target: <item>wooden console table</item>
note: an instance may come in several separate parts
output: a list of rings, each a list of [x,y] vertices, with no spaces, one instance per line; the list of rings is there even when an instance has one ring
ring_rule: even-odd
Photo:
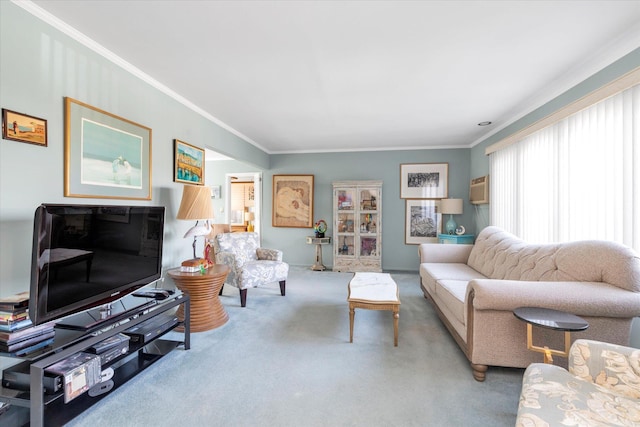
[[[228,321],[228,315],[225,310],[219,299],[219,293],[230,270],[229,267],[223,264],[213,264],[204,274],[199,272],[182,272],[179,267],[168,271],[168,275],[172,278],[179,289],[190,296],[191,305],[190,316],[190,324],[191,332],[200,332],[210,330],[223,325]],[[181,305],[176,312],[178,319],[182,321],[184,317],[184,311]]]

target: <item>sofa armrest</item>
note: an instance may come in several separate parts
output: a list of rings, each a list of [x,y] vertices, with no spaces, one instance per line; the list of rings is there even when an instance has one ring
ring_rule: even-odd
[[[473,305],[474,310],[493,310],[510,311],[522,306],[533,306],[565,311],[579,316],[619,318],[635,318],[640,310],[640,293],[633,292],[622,289],[616,286],[600,282],[572,282],[529,281],[483,279],[475,279],[470,281],[467,287],[466,301],[468,301],[470,292],[474,292]]]
[[[419,251],[420,263],[462,263],[466,264],[472,249],[474,245],[468,244],[449,244],[427,243],[419,244],[418,251]]]
[[[569,371],[574,375],[584,380],[597,384],[614,392],[631,398],[640,399],[640,349],[639,349],[597,341],[582,339],[578,339],[571,346],[569,358]]]

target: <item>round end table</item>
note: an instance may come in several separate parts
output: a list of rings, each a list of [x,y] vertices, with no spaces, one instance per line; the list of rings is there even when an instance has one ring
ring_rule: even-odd
[[[571,345],[570,332],[586,330],[589,326],[588,322],[578,316],[562,311],[537,307],[518,307],[513,312],[516,318],[527,322],[527,348],[530,350],[540,352],[544,354],[544,363],[553,363],[553,354],[563,357],[568,357],[570,346]],[[552,349],[546,346],[542,347],[533,345],[532,338],[532,326],[536,326],[555,330],[564,331],[565,335],[564,339],[565,347],[564,351]]]
[[[169,276],[173,279],[178,289],[190,296],[191,303],[190,312],[190,332],[200,332],[210,330],[223,325],[228,321],[228,315],[225,310],[219,299],[219,293],[230,270],[229,267],[223,264],[216,264],[207,269],[205,273],[197,272],[183,272],[178,268],[172,269],[167,272]],[[181,304],[176,313],[176,315],[180,321],[184,321],[184,308]]]

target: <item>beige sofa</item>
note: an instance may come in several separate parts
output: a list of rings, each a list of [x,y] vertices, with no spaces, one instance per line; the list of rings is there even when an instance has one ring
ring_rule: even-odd
[[[523,306],[541,307],[565,311],[583,317],[590,325],[586,331],[572,333],[572,340],[582,338],[629,346],[631,325],[634,317],[640,315],[640,259],[634,251],[619,244],[603,241],[586,241],[547,245],[529,244],[497,227],[490,226],[481,231],[473,245],[421,244],[419,248],[421,286],[426,298],[432,302],[441,319],[469,359],[475,380],[482,381],[489,366],[526,368],[530,363],[541,362],[541,354],[527,349],[526,324],[513,315],[513,309]],[[552,348],[564,349],[564,333],[535,327],[533,345],[547,345]],[[566,360],[557,358],[560,365],[566,366]]]

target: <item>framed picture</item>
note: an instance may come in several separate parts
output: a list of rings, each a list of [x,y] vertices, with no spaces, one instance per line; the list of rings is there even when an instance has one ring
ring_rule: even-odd
[[[65,101],[65,157],[64,196],[71,197],[151,200],[151,129],[131,121],[67,97]]]
[[[47,122],[46,120],[2,108],[2,137],[5,139],[28,143],[47,147]]]
[[[309,228],[313,227],[314,175],[273,175],[273,196],[272,225],[275,227],[292,227]]]
[[[184,183],[200,185],[204,185],[205,150],[182,141],[175,139],[174,144],[175,149],[174,156],[174,181]]]
[[[439,199],[448,197],[448,163],[432,164],[400,164],[400,197],[406,199]]]
[[[221,199],[221,185],[213,185],[215,186],[211,186],[212,198],[213,199]]]
[[[435,200],[406,200],[405,237],[405,244],[438,243],[438,235],[442,229],[442,216],[440,212],[440,202]]]

